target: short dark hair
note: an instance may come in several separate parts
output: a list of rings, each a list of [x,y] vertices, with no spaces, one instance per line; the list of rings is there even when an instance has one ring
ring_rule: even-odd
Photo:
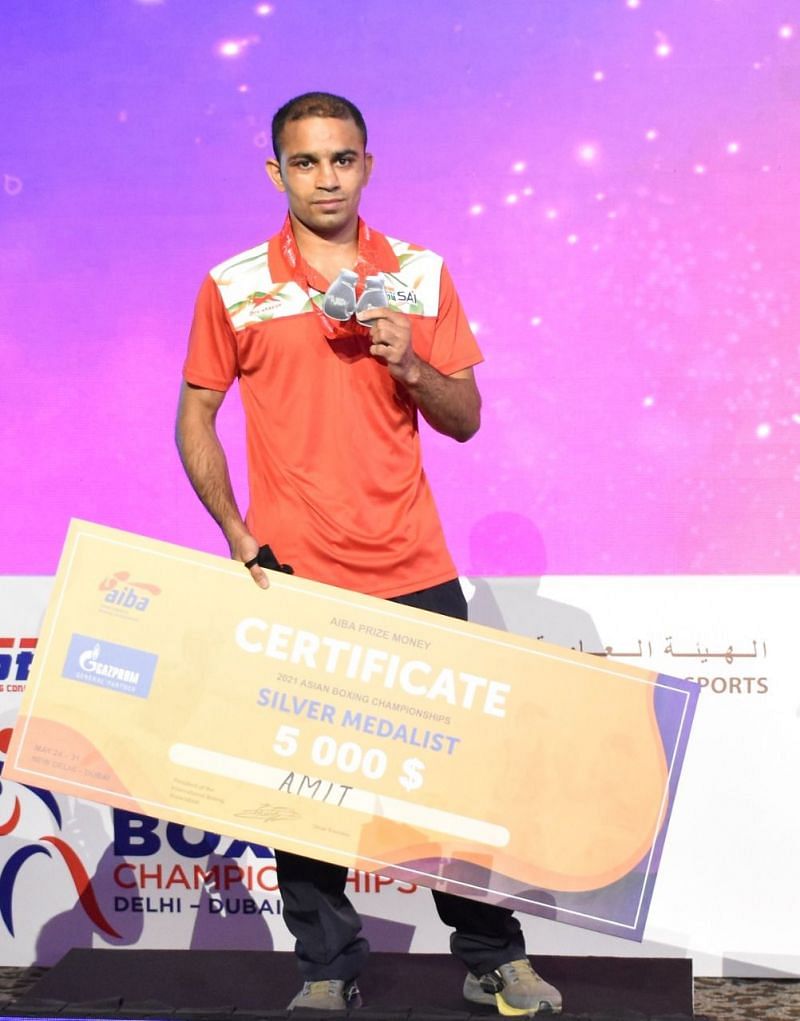
[[[277,158],[280,159],[280,141],[285,125],[291,121],[297,121],[309,117],[335,118],[345,120],[352,120],[361,134],[364,147],[367,143],[367,128],[360,110],[350,101],[343,97],[324,92],[307,92],[288,101],[273,116],[271,129],[273,150]]]

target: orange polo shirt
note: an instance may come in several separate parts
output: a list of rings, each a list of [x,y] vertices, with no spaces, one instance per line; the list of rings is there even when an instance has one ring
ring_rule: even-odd
[[[203,283],[197,301],[184,370],[184,380],[199,387],[226,392],[237,377],[246,418],[249,491],[248,526],[260,544],[269,543],[280,561],[289,563],[300,576],[385,598],[417,591],[457,577],[422,464],[416,407],[386,368],[368,353],[368,341],[357,335],[327,340],[310,302],[322,296],[295,283],[276,238],[215,267]],[[383,273],[390,306],[411,316],[413,350],[446,376],[483,360],[445,266],[436,254],[367,230],[364,255]]]

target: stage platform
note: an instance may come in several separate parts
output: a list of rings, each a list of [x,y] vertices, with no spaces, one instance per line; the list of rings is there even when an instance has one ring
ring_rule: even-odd
[[[193,1021],[272,1021],[290,1016],[319,1017],[319,1013],[303,1011],[288,1015],[285,1007],[300,985],[292,953],[236,951],[102,950],[72,950],[3,1015],[16,1018],[169,1019]],[[648,959],[538,956],[530,958],[537,969],[564,992],[564,1021],[576,1017],[584,1021],[676,1021],[693,1017],[691,961],[680,959]],[[454,1021],[458,1019],[498,1017],[491,1008],[470,1007],[461,997],[464,969],[449,955],[374,953],[360,982],[364,1006],[355,1013],[359,1021]]]

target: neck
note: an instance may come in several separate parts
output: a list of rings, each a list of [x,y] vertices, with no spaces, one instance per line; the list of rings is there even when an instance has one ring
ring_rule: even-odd
[[[299,250],[306,262],[330,279],[334,278],[342,268],[354,268],[358,255],[358,225],[357,221],[329,234],[319,234],[307,227],[292,214],[290,214],[294,236]]]

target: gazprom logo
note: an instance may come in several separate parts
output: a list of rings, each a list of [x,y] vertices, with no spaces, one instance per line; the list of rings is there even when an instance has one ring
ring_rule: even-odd
[[[146,699],[149,693],[158,659],[156,654],[79,634],[73,634],[62,673],[63,677]]]

